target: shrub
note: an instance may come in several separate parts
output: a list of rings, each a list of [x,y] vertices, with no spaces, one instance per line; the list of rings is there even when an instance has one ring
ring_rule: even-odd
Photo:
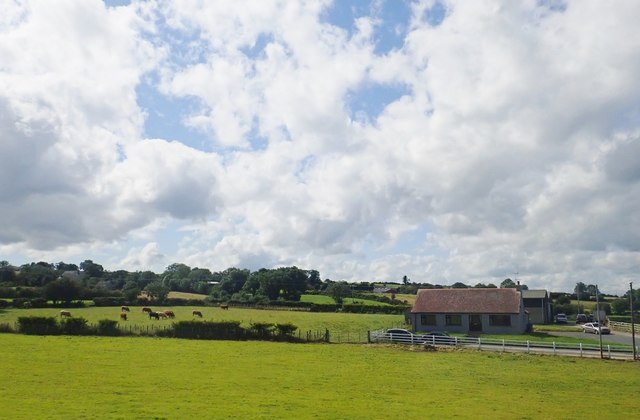
[[[284,324],[276,324],[275,327],[278,337],[282,338],[289,337],[293,337],[294,332],[298,329],[298,327],[290,323],[286,323]]]
[[[69,335],[86,335],[90,333],[89,328],[87,324],[87,320],[81,317],[77,317],[75,318],[69,318],[61,320],[60,325],[60,329],[62,334]]]
[[[39,317],[34,316],[30,317],[18,317],[18,331],[24,334],[33,335],[53,335],[60,334],[60,329],[56,318],[52,317]]]
[[[104,336],[116,336],[122,334],[118,327],[118,321],[109,319],[98,320],[97,329],[97,334]]]
[[[7,308],[9,306],[9,302],[3,299],[0,299],[0,309]]]
[[[15,308],[25,308],[25,303],[30,301],[30,299],[28,298],[14,298],[12,301],[12,306]]]
[[[48,302],[46,299],[42,298],[33,298],[27,303],[30,303],[31,307],[36,308],[44,308],[48,306]]]
[[[93,300],[95,307],[105,307],[112,306],[116,307],[125,305],[126,303],[125,299],[121,297],[94,297]]]
[[[0,298],[15,298],[16,296],[16,294],[15,289],[8,287],[0,287]]]
[[[273,323],[252,323],[249,329],[252,334],[254,338],[261,339],[268,339],[271,335],[273,331],[274,325]]]
[[[203,339],[234,340],[246,339],[246,331],[240,325],[240,321],[211,322],[209,321],[181,321],[173,324],[172,333],[174,337],[180,338]]]
[[[0,333],[11,333],[15,332],[11,325],[8,323],[0,323]]]

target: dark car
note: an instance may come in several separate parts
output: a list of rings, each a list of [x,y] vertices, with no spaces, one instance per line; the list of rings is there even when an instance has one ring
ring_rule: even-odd
[[[582,324],[588,322],[588,316],[587,318],[586,314],[577,314],[576,317],[576,324]]]
[[[450,345],[455,344],[456,341],[455,337],[450,337],[447,333],[438,331],[433,331],[423,334],[421,338],[424,344],[443,345]]]
[[[419,344],[422,342],[420,336],[416,335],[405,329],[396,328],[386,329],[385,333],[386,339],[392,342],[395,342],[409,344]]]

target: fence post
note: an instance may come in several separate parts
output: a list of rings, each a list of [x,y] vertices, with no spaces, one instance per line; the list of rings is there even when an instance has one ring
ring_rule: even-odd
[[[481,340],[479,336],[478,339],[478,350],[481,350]]]
[[[502,351],[504,354],[505,350],[505,339],[502,339]]]
[[[530,353],[530,342],[529,340],[525,341],[527,342],[527,353]]]
[[[367,342],[370,343],[371,343],[371,332],[369,329],[367,332]]]
[[[607,345],[608,351],[608,358],[611,359],[611,350],[610,345]]]
[[[553,355],[556,355],[556,345],[555,341],[551,344],[553,344]]]
[[[583,355],[583,347],[581,342],[580,344],[580,357],[584,356]]]

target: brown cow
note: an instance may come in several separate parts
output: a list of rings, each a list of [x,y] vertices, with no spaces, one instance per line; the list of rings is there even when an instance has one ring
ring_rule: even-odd
[[[121,309],[122,312],[130,312],[130,308],[127,306],[122,306]]]
[[[166,319],[168,318],[167,314],[163,312],[157,312],[157,313],[159,317],[159,318]]]
[[[174,317],[175,319],[175,313],[171,310],[165,310],[163,313],[169,318],[173,319]]]
[[[151,308],[147,307],[143,307],[142,310],[143,313],[149,313],[153,312]]]
[[[197,317],[195,316],[202,318],[203,316],[202,312],[197,310],[193,310],[192,312],[192,316]]]
[[[148,311],[149,319],[155,318],[153,319],[159,320],[160,318],[160,314],[157,312],[150,311],[149,313]]]
[[[224,310],[228,310],[229,309],[229,305],[227,304],[220,304],[220,308]]]
[[[60,317],[70,317],[72,316],[70,312],[71,311],[61,310],[60,313]]]
[[[121,312],[120,315],[120,319],[122,320],[127,321],[127,313],[125,312]]]

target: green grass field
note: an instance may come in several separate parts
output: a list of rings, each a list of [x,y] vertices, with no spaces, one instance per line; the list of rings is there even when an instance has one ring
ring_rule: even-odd
[[[219,321],[240,321],[243,327],[248,327],[252,322],[291,323],[297,326],[301,332],[312,331],[324,332],[327,328],[333,336],[355,338],[359,337],[361,341],[366,341],[368,330],[386,329],[392,327],[404,326],[404,315],[371,314],[331,313],[315,313],[299,311],[283,311],[248,309],[236,307],[232,307],[228,310],[223,310],[217,307],[202,307],[176,306],[171,308],[165,307],[151,307],[155,310],[171,309],[176,313],[176,320],[191,320],[193,308],[202,311],[204,320]],[[87,308],[74,308],[70,309],[73,316],[86,318],[90,323],[96,323],[102,319],[108,319],[119,320],[120,307],[89,307]],[[33,309],[10,309],[0,310],[0,323],[8,323],[13,326],[19,316],[58,316],[60,310],[53,308]],[[170,325],[172,321],[168,320],[149,320],[148,315],[141,313],[141,307],[130,307],[131,311],[128,316],[128,321],[119,321],[121,325],[151,326]]]
[[[630,362],[461,351],[430,352],[393,346],[367,345],[287,344],[283,343],[203,341],[152,338],[44,337],[2,334],[3,362],[0,371],[0,417],[15,419],[63,418],[68,419],[107,418],[140,419],[245,418],[348,419],[501,418],[610,419],[631,418],[639,411],[640,364]],[[589,391],[596,379],[602,384],[596,396]],[[588,394],[592,403],[583,403]]]

